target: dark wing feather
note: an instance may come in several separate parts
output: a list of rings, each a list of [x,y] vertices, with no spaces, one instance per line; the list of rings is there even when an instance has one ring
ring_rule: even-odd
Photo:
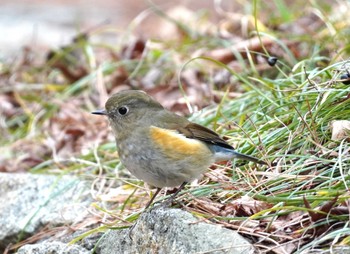
[[[200,140],[209,144],[213,144],[221,146],[230,149],[235,149],[230,145],[217,134],[213,131],[205,127],[195,123],[191,122],[185,118],[175,114],[166,110],[162,110],[158,116],[158,121],[157,127],[175,130],[182,134],[187,138],[196,139]]]
[[[193,123],[190,123],[186,126],[178,129],[178,131],[187,137],[200,140],[210,144],[214,144],[222,147],[234,150],[234,148],[230,145],[218,135],[218,134],[211,130],[207,128],[197,124]],[[256,158],[251,156],[239,153],[235,151],[233,152],[236,154],[236,158],[255,162],[260,164],[267,165],[267,163]]]
[[[200,140],[207,143],[212,144],[218,145],[229,149],[235,149],[230,145],[218,135],[218,134],[211,130],[205,127],[198,124],[192,123],[190,123],[186,125],[186,126],[178,128],[177,130],[188,138],[191,138]]]
[[[215,145],[232,150],[234,150],[234,148],[221,138],[218,134],[211,130],[205,127],[198,124],[193,123],[189,121],[185,118],[179,116],[169,111],[163,110],[158,116],[158,122],[157,127],[175,130],[182,134],[187,138],[196,139],[200,140],[209,144]],[[254,157],[242,154],[234,151],[236,158],[252,161],[257,163],[266,165],[266,163]]]

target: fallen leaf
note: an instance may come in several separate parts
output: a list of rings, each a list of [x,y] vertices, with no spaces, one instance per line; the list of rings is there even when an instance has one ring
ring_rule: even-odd
[[[188,35],[194,37],[198,34],[204,34],[209,35],[215,33],[216,29],[215,25],[211,23],[208,19],[200,16],[193,11],[183,6],[179,5],[172,8],[166,11],[165,13],[168,18],[166,19],[161,19],[157,25],[157,30],[159,31],[158,36],[164,40],[181,40]]]
[[[331,123],[331,128],[332,134],[331,139],[335,141],[337,140],[341,140],[345,139],[349,140],[350,136],[350,121],[346,120],[336,120]]]
[[[256,200],[246,195],[238,199],[233,201],[232,202],[225,205],[223,209],[224,210],[223,215],[226,216],[230,215],[237,216],[250,216],[255,214],[261,211],[268,209],[272,207],[272,205],[263,201]]]
[[[258,38],[257,36],[252,38],[238,42],[233,45],[232,46],[227,48],[215,49],[204,54],[205,57],[209,57],[226,64],[236,59],[234,52],[240,52],[242,55],[242,57],[246,57],[246,51],[260,51],[264,48],[262,46],[269,47],[275,42],[273,40],[267,37]]]

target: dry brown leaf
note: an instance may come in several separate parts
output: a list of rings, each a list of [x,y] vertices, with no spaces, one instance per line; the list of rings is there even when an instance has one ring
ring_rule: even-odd
[[[295,242],[293,241],[289,241],[281,244],[275,245],[268,245],[265,247],[270,246],[272,246],[268,249],[267,253],[285,254],[289,254],[294,253],[298,246],[300,246],[300,242],[303,242],[301,238],[300,240]]]
[[[199,86],[184,84],[183,88],[186,95],[186,99],[182,94],[177,84],[166,84],[168,85],[158,86],[151,89],[143,89],[152,96],[158,101],[166,108],[174,112],[182,114],[187,114],[191,113],[188,107],[187,103],[193,107],[193,111],[200,109],[210,104],[211,99],[206,96],[209,92],[207,86],[203,85],[199,87]]]
[[[8,152],[2,153],[0,156],[0,172],[24,172],[33,167],[39,164],[45,160],[50,154],[49,148],[45,145],[41,143],[36,140],[25,139],[21,139],[11,144],[10,147],[3,149],[9,149],[10,153],[10,156],[6,157],[8,154]]]
[[[0,112],[2,116],[9,118],[14,116],[23,114],[23,111],[19,104],[15,99],[14,97],[9,94],[0,94]]]
[[[213,216],[221,216],[222,214],[222,210],[224,206],[223,204],[215,202],[207,198],[197,198],[192,201],[193,205],[196,209],[198,209],[203,212],[204,211]]]
[[[193,11],[183,6],[179,5],[172,8],[166,11],[166,15],[170,19],[160,19],[157,30],[159,31],[159,36],[164,40],[182,40],[185,35],[187,31],[183,30],[183,28],[172,21],[175,21],[185,25],[188,31],[192,31],[196,34],[213,34],[216,30],[215,25],[210,22],[206,19],[202,19]]]
[[[248,38],[251,33],[257,30],[255,26],[255,21],[254,17],[250,15],[246,15],[238,13],[226,13],[225,18],[220,22],[219,27],[219,32],[221,37],[226,38],[237,38],[237,36],[241,36],[244,38]],[[267,28],[263,23],[258,20],[257,19],[258,29],[261,32],[267,32]]]
[[[310,216],[312,221],[315,222],[319,221],[319,220],[327,218],[329,213],[331,214],[335,214],[339,213],[344,212],[350,213],[349,212],[347,209],[344,211],[344,209],[337,209],[334,206],[336,203],[338,199],[338,195],[331,200],[327,202],[317,209],[323,213],[314,212],[310,210],[309,212],[308,210],[309,216]],[[304,196],[303,198],[305,207],[309,209],[312,209],[309,203]]]
[[[77,81],[81,78],[88,74],[88,66],[86,65],[86,61],[83,49],[79,42],[88,41],[88,34],[78,34],[74,39],[73,37],[72,43],[64,46],[57,50],[52,50],[48,52],[47,57],[47,62],[54,68],[60,70],[64,77],[71,83],[73,83]]]
[[[319,35],[319,30],[325,22],[320,19],[320,17],[313,12],[308,12],[310,13],[305,13],[305,15],[301,15],[301,17],[293,22],[289,23],[288,22],[280,24],[279,29],[284,32],[296,35],[303,35],[307,34],[312,37],[316,39]]]
[[[335,141],[337,140],[341,140],[345,139],[349,140],[350,136],[350,121],[346,120],[336,120],[331,123],[331,128],[332,134],[331,139]]]
[[[262,44],[266,47],[270,47],[274,42],[272,39],[265,37],[260,38],[256,36],[252,38],[235,43],[235,44],[228,48],[216,49],[208,52],[204,54],[205,57],[209,57],[226,64],[234,60],[236,60],[236,58],[233,52],[241,52],[242,56],[246,58],[246,50],[253,51],[261,51],[262,49]]]
[[[44,126],[48,131],[50,137],[45,142],[55,153],[61,157],[70,157],[75,154],[85,153],[85,151],[90,149],[94,143],[103,142],[109,134],[108,122],[105,118],[92,115],[88,112],[83,111],[80,106],[81,101],[78,99],[73,99],[68,102],[60,102],[60,110],[56,113],[54,117],[50,119],[48,123]]]
[[[121,52],[121,57],[124,59],[140,59],[143,53],[146,48],[146,40],[145,40],[141,38],[138,38],[130,42],[126,45],[123,48]]]
[[[248,196],[242,196],[242,197],[229,203],[224,206],[223,211],[224,209],[223,216],[226,216],[231,215],[236,216],[250,216],[263,210],[268,209],[272,207],[272,205],[263,201],[255,200],[252,198]]]

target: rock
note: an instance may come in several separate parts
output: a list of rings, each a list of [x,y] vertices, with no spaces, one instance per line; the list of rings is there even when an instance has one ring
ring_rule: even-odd
[[[19,240],[22,240],[38,231],[41,227],[49,224],[53,226],[58,226],[64,224],[71,224],[83,219],[87,213],[86,207],[92,202],[89,191],[90,184],[80,180],[78,177],[66,176],[59,177],[46,175],[37,175],[25,173],[17,174],[0,173],[0,253],[4,250],[8,244],[15,243]]]
[[[42,253],[53,254],[86,254],[91,253],[91,252],[76,244],[70,245],[60,242],[54,241],[52,242],[45,242],[37,244],[29,244],[22,247],[18,250],[17,254],[34,254],[32,253],[38,254]]]
[[[32,253],[39,254],[45,254],[64,253],[69,254],[92,253],[94,248],[96,253],[102,254],[125,253],[213,253],[255,253],[252,245],[235,231],[223,228],[219,225],[214,225],[202,222],[189,213],[178,209],[170,209],[159,205],[141,215],[130,234],[129,229],[119,230],[111,230],[103,235],[100,233],[88,236],[78,243],[71,245],[67,243],[79,235],[86,233],[82,230],[68,235],[63,234],[58,237],[45,239],[38,243],[25,245],[20,248],[17,253],[22,254]],[[59,177],[55,176],[24,174],[12,174],[0,173],[0,215],[0,253],[8,244],[17,242],[18,236],[22,236],[22,239],[39,231],[41,227],[48,224],[53,227],[63,225],[70,225],[86,218],[87,208],[93,200],[90,196],[90,183],[82,181],[78,177],[67,176]]]
[[[139,253],[208,253],[233,253],[237,254],[242,253],[247,254],[254,253],[254,249],[252,245],[235,231],[224,228],[218,225],[214,225],[202,222],[189,213],[178,209],[166,209],[161,206],[157,206],[147,213],[143,213],[138,220],[130,235],[128,229],[120,230],[112,230],[108,231],[98,244],[96,252],[100,254]]]
[[[335,246],[331,248],[326,254],[350,254],[350,247],[348,246]]]

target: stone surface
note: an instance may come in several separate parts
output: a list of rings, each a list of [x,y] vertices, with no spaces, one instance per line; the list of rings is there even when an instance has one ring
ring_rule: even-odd
[[[71,224],[80,220],[86,216],[87,211],[86,207],[93,201],[90,197],[89,188],[90,184],[72,176],[65,176],[61,177],[44,175],[35,175],[26,173],[20,174],[14,174],[0,173],[0,252],[2,252],[7,245],[18,241],[19,235],[23,240],[28,236],[33,234],[43,226],[48,224],[55,226],[66,224]]]
[[[75,234],[65,236],[60,238],[46,239],[39,243],[22,246],[17,253],[22,254],[32,253],[43,254],[65,253],[70,254],[91,253],[94,248],[98,254],[129,253],[248,253],[254,253],[254,249],[250,243],[234,231],[223,228],[219,225],[214,225],[202,222],[189,213],[178,209],[171,209],[158,206],[141,215],[131,233],[127,230],[111,230],[103,235],[92,235],[74,245],[66,244],[76,236]],[[89,191],[90,183],[82,181],[78,178],[70,176],[59,177],[55,176],[24,174],[12,174],[0,173],[0,254],[8,244],[16,242],[20,234],[23,240],[28,236],[36,233],[43,226],[48,224],[54,226],[73,224],[85,218],[88,207],[92,201]],[[79,235],[85,232],[74,232]]]
[[[110,231],[102,238],[97,247],[96,253],[102,254],[133,253],[226,253],[245,254],[254,253],[254,249],[251,244],[236,232],[228,229],[222,228],[221,226],[204,223],[187,212],[177,209],[168,209],[158,206],[147,213],[142,214],[130,235],[128,230],[118,230]]]
[[[42,253],[53,254],[86,254],[91,253],[91,252],[78,245],[70,245],[63,243],[55,241],[51,242],[45,242],[37,244],[29,244],[22,247],[18,250],[17,254],[38,254]]]
[[[329,253],[330,254],[350,254],[350,247],[348,246],[335,246],[337,247],[332,247],[331,250],[328,251],[327,254]]]

